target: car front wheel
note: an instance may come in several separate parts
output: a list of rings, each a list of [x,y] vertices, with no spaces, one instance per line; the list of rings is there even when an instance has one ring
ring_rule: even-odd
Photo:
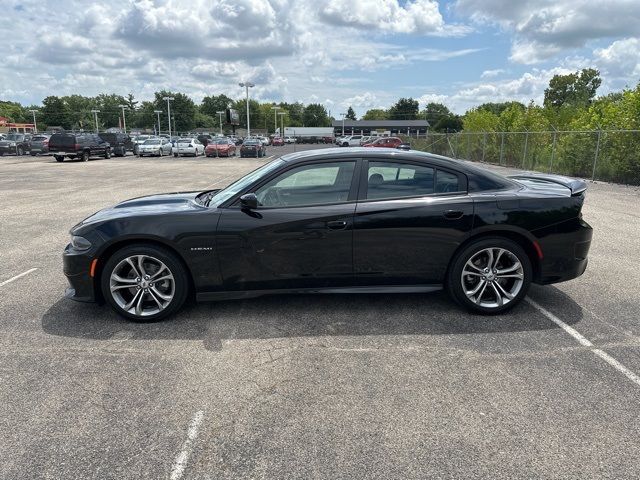
[[[188,280],[185,268],[175,254],[160,246],[141,244],[126,246],[114,254],[106,263],[101,278],[101,286],[104,298],[117,313],[128,319],[141,322],[148,322],[160,320],[177,312],[186,300],[188,292]]]
[[[519,244],[509,239],[498,237],[491,237],[478,240],[465,247],[455,256],[450,265],[447,280],[447,288],[451,296],[460,304],[470,310],[485,314],[495,314],[504,312],[516,306],[525,297],[530,285],[533,273],[531,262],[527,254]]]

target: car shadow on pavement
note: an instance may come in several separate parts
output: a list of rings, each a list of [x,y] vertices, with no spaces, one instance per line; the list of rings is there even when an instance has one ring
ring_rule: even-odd
[[[226,340],[245,339],[265,339],[322,336],[411,335],[461,335],[491,333],[507,333],[558,329],[557,325],[525,302],[504,315],[486,316],[472,314],[455,305],[443,291],[429,294],[327,295],[277,295],[243,300],[187,305],[178,315],[162,322],[150,323],[133,323],[120,318],[106,306],[76,303],[63,298],[52,306],[42,317],[42,330],[51,335],[98,340],[126,339],[131,340],[201,340],[208,350],[221,350]],[[535,300],[551,311],[560,310],[563,321],[573,325],[582,319],[582,309],[572,299],[555,287],[541,287],[533,286],[530,293]]]

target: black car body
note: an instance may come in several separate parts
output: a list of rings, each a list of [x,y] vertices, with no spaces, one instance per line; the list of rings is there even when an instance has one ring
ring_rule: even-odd
[[[31,155],[44,154],[49,153],[49,149],[48,144],[50,135],[46,134],[34,134],[31,139],[29,149]]]
[[[190,288],[198,300],[241,298],[277,292],[425,292],[445,287],[461,305],[486,314],[508,310],[524,297],[530,282],[546,284],[572,279],[584,273],[593,230],[581,217],[586,185],[583,181],[553,175],[525,174],[509,179],[466,163],[428,154],[390,149],[332,149],[293,153],[269,163],[220,191],[161,194],[129,200],[92,215],[71,229],[73,241],[64,251],[64,271],[71,285],[66,295],[80,301],[107,301],[122,315],[136,320],[161,318],[177,310]],[[141,316],[130,302],[157,308]],[[154,288],[164,289],[155,298]]]
[[[130,136],[126,134],[121,132],[117,132],[111,133],[103,132],[105,133],[99,133],[99,137],[110,144],[112,154],[116,156],[121,157],[126,156],[127,151],[133,151],[133,142]]]
[[[7,134],[4,140],[0,140],[0,156],[7,154],[22,155],[30,151],[31,134],[14,133],[12,132]]]
[[[110,158],[111,154],[111,146],[97,134],[87,133],[56,133],[51,136],[49,140],[49,150],[57,161],[61,162],[66,158],[74,159],[77,158],[86,161],[93,157],[99,157]]]
[[[260,139],[254,138],[250,138],[244,140],[240,148],[240,157],[255,157],[257,158],[266,156],[266,147]]]

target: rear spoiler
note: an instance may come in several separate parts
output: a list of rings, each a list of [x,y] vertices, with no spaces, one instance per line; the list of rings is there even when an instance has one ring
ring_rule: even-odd
[[[561,185],[571,190],[571,196],[576,196],[584,192],[587,188],[587,184],[584,180],[558,175],[547,174],[528,172],[514,175],[509,175],[508,177],[516,180],[520,179],[551,183]]]

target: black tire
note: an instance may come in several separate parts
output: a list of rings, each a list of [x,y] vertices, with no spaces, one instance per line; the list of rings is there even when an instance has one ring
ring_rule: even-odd
[[[63,156],[55,155],[54,157],[57,162],[63,162],[64,158]]]
[[[104,158],[106,159],[110,159],[111,157],[111,151],[108,147],[105,151]]]
[[[88,162],[90,157],[89,151],[85,151],[87,150],[83,151],[81,156],[81,160],[85,162]]]
[[[23,151],[22,147],[16,147],[16,154],[17,156],[21,156],[23,155]]]
[[[460,305],[473,312],[484,314],[496,314],[508,311],[520,303],[527,294],[533,275],[533,271],[530,258],[525,251],[518,243],[503,237],[485,237],[472,242],[456,253],[449,266],[446,281],[446,289],[453,299]],[[516,295],[506,303],[490,307],[477,304],[466,295],[464,290],[462,273],[468,261],[477,253],[490,248],[503,249],[515,256],[522,266],[522,283]],[[489,295],[493,295],[489,289]],[[514,279],[509,281],[518,281]]]
[[[30,151],[30,155],[32,156],[36,156],[36,153],[32,151],[31,153]]]
[[[161,320],[175,314],[182,306],[187,298],[189,291],[189,282],[186,269],[178,257],[168,249],[156,245],[140,243],[127,246],[114,253],[108,260],[103,268],[100,281],[102,293],[106,301],[116,313],[123,317],[136,322],[152,322]],[[151,257],[164,263],[174,277],[174,293],[170,303],[157,313],[144,316],[135,315],[123,309],[112,295],[110,289],[110,278],[113,271],[122,260],[135,255],[143,255]]]

